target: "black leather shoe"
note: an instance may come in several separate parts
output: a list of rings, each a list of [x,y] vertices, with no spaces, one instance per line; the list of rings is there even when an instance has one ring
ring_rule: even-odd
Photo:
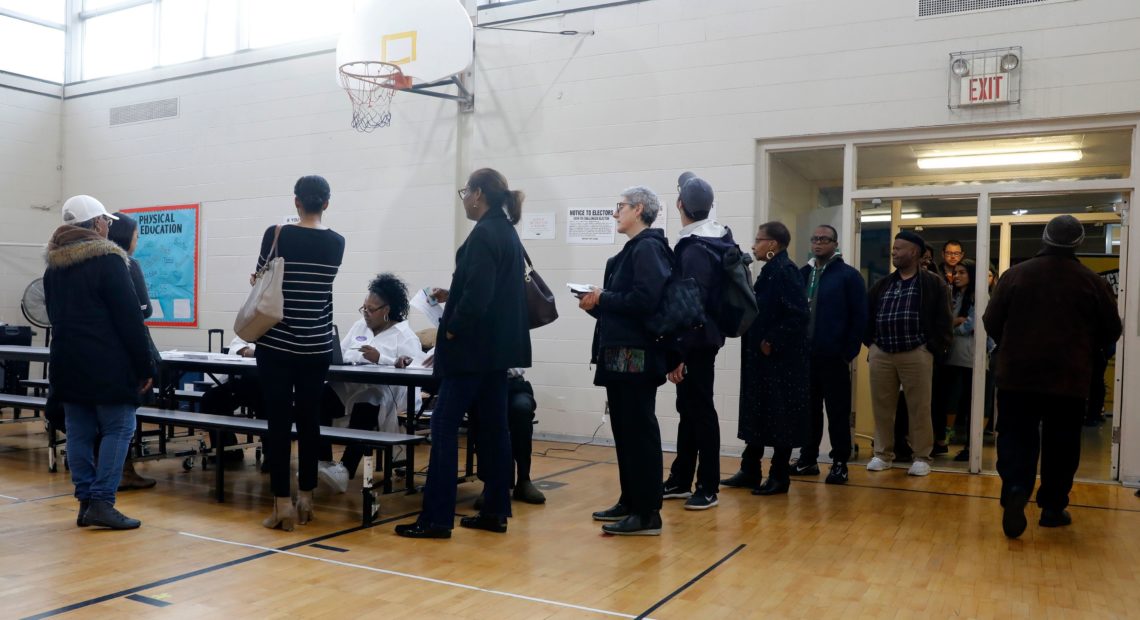
[[[513,499],[527,503],[536,505],[545,503],[546,499],[545,495],[529,480],[525,480],[517,483],[512,495]]]
[[[447,539],[451,538],[451,530],[444,528],[433,528],[417,522],[409,524],[402,524],[395,526],[395,533],[400,536],[409,538],[424,539]]]
[[[760,487],[753,490],[751,494],[755,495],[764,496],[782,494],[787,494],[790,486],[790,481],[786,480],[778,481],[769,476]]]
[[[723,486],[735,488],[755,488],[760,484],[760,480],[756,477],[745,474],[743,471],[738,471],[730,477],[719,482]]]
[[[810,461],[798,461],[790,467],[790,474],[800,476],[816,476],[820,474],[820,470],[818,464],[814,459]]]
[[[80,500],[80,506],[76,521],[77,527],[86,527],[89,525],[84,518],[85,514],[88,509],[90,505],[90,500]]]
[[[625,536],[659,536],[662,528],[662,521],[659,512],[655,512],[648,516],[634,515],[632,514],[615,523],[610,523],[602,526],[603,533]]]
[[[472,516],[465,516],[460,519],[460,526],[471,529],[479,529],[497,533],[507,533],[507,519],[502,517],[496,517],[479,514]]]
[[[1059,510],[1043,509],[1039,521],[1039,526],[1049,528],[1066,526],[1071,525],[1072,521],[1071,515],[1068,511],[1063,509]]]
[[[1017,538],[1023,533],[1027,526],[1027,522],[1024,511],[1029,499],[1029,492],[1020,488],[1012,488],[1005,495],[1003,506],[1002,528],[1005,535],[1010,538]]]
[[[137,529],[142,523],[138,520],[127,517],[118,511],[110,502],[92,500],[82,519],[86,525],[108,528],[118,530]]]
[[[609,521],[613,522],[620,521],[630,515],[629,509],[619,502],[610,508],[605,510],[594,512],[592,515],[593,519],[599,521]]]

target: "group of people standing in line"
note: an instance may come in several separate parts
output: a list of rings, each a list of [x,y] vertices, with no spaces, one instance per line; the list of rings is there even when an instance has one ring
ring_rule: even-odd
[[[655,192],[641,185],[623,191],[612,215],[628,242],[605,266],[603,285],[579,296],[579,307],[596,319],[591,354],[595,385],[605,387],[618,462],[621,493],[613,506],[592,515],[610,535],[659,535],[663,499],[683,499],[689,511],[716,507],[719,486],[744,487],[761,496],[788,493],[791,474],[817,475],[825,411],[832,449],[827,484],[845,484],[852,450],[850,364],[867,344],[875,424],[872,472],[892,468],[900,390],[905,398],[912,475],[927,476],[936,447],[931,410],[936,362],[966,370],[973,364],[973,262],[959,260],[947,266],[949,278],[922,267],[926,244],[914,231],[899,232],[890,251],[895,271],[867,290],[860,272],[843,261],[834,227],[816,226],[811,237],[812,260],[800,269],[788,256],[791,232],[776,220],[758,226],[751,250],[764,265],[754,281],[757,316],[741,338],[741,383],[738,437],[747,444],[737,473],[720,480],[720,430],[714,403],[715,359],[727,336],[714,320],[663,338],[647,327],[671,281],[693,279],[705,310],[718,306],[724,293],[724,255],[738,247],[729,228],[709,219],[715,196],[708,182],[687,171],[678,181],[677,210],[684,226],[674,249],[654,223],[662,208]],[[1004,532],[1017,537],[1026,527],[1024,510],[1034,486],[1039,444],[1042,459],[1041,526],[1067,525],[1067,498],[1079,458],[1079,438],[1094,356],[1111,348],[1122,331],[1111,291],[1073,254],[1085,235],[1078,220],[1060,215],[1046,226],[1041,254],[1013,268],[997,283],[983,320],[997,347],[995,372],[1001,415],[997,426]],[[440,384],[431,423],[432,446],[422,510],[415,522],[396,526],[398,536],[449,539],[454,525],[458,431],[465,414],[474,426],[484,490],[477,515],[460,518],[463,527],[504,533],[511,513],[512,440],[508,414],[511,375],[532,364],[522,245],[516,230],[524,197],[497,171],[481,168],[458,193],[474,227],[458,250],[451,286],[434,293],[445,305],[431,365]],[[140,523],[114,510],[114,493],[133,431],[135,402],[153,383],[157,359],[143,323],[143,298],[132,287],[126,252],[104,239],[114,217],[88,195],[64,202],[64,222],[49,244],[45,291],[56,338],[51,344],[52,394],[66,409],[72,476],[81,505],[77,524],[127,529]],[[332,192],[323,177],[306,176],[293,187],[299,224],[266,229],[256,267],[276,256],[285,258],[285,318],[248,350],[257,360],[261,401],[270,423],[265,447],[275,505],[264,526],[288,530],[313,518],[312,492],[331,451],[320,442],[321,405],[333,347],[332,286],[344,256],[345,238],[321,224]],[[376,348],[371,340],[406,318],[406,287],[381,287],[383,275],[369,287],[360,322],[345,339],[370,363],[407,364],[414,355]],[[665,482],[660,432],[654,408],[656,390],[667,380],[677,385],[678,451]],[[969,371],[948,371],[946,416],[967,412]],[[298,496],[292,500],[290,429],[295,422],[298,434]],[[355,419],[354,397],[342,388],[337,396]],[[767,477],[762,477],[761,460],[766,447],[774,448]],[[101,437],[97,464],[94,453],[95,437]],[[377,420],[369,410],[359,424]]]

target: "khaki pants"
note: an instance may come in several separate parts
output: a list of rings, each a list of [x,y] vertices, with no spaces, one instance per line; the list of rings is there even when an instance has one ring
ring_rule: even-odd
[[[887,353],[872,344],[868,358],[873,411],[875,423],[874,442],[874,456],[891,463],[894,458],[894,425],[900,385],[904,393],[908,410],[909,430],[909,442],[915,460],[930,462],[933,439],[931,407],[933,364],[933,355],[924,345],[909,352]]]

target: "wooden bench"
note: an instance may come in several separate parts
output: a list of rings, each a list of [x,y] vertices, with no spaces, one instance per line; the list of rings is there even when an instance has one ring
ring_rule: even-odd
[[[320,430],[321,438],[339,445],[356,445],[367,449],[363,463],[362,508],[362,525],[370,524],[379,510],[378,496],[374,494],[372,484],[373,470],[372,449],[381,451],[385,474],[383,493],[393,492],[392,482],[393,449],[397,446],[406,446],[406,489],[409,494],[415,493],[414,478],[414,446],[426,440],[423,436],[322,426]],[[210,431],[215,460],[219,465],[215,467],[215,496],[218,502],[224,502],[224,468],[221,457],[223,432],[229,432],[264,435],[268,432],[268,421],[231,416],[148,408],[139,408],[136,412],[136,419],[140,422]],[[297,437],[295,426],[291,433]]]

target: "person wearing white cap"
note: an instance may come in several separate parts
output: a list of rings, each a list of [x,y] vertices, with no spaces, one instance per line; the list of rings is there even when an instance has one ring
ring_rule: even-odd
[[[47,248],[47,268],[44,275],[45,299],[55,337],[50,346],[51,398],[64,408],[68,441],[68,463],[80,508],[76,525],[124,529],[136,529],[141,523],[122,514],[113,506],[124,463],[135,428],[135,412],[138,395],[151,389],[155,367],[141,311],[128,268],[128,254],[107,238],[110,222],[116,219],[97,199],[84,195],[69,198],[62,207],[63,224],[54,232]],[[99,442],[99,459],[95,458],[95,441]]]
[[[1002,481],[1001,499],[1003,531],[1008,538],[1018,538],[1028,526],[1024,511],[1036,482],[1039,454],[1041,483],[1036,495],[1041,527],[1065,527],[1073,522],[1066,508],[1079,464],[1085,406],[1092,374],[1092,358],[1115,345],[1123,330],[1115,299],[1105,280],[1078,261],[1075,253],[1085,239],[1083,225],[1072,215],[1060,215],[1048,222],[1043,234],[1043,249],[1034,257],[1010,268],[998,281],[983,317],[986,330],[997,344],[995,368],[999,414],[997,421],[997,468]]]

